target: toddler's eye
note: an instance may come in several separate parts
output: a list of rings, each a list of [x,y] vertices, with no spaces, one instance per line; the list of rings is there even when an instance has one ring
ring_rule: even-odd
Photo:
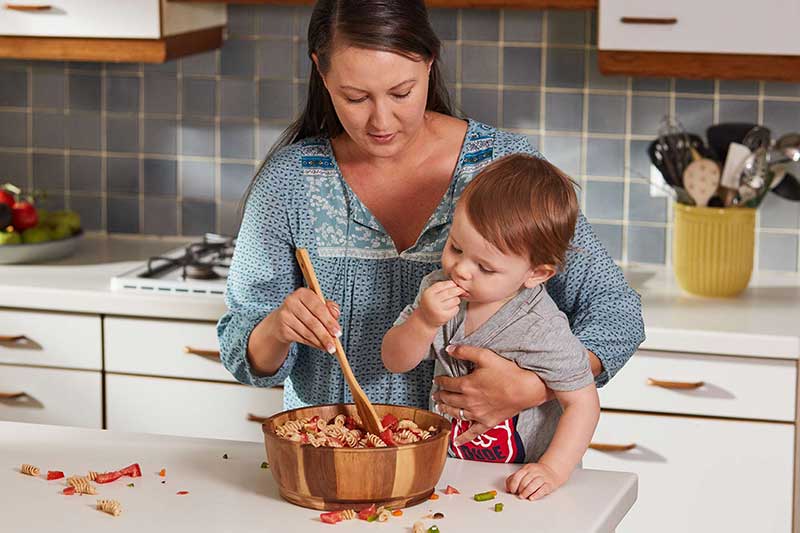
[[[462,250],[458,248],[453,244],[451,242],[451,245],[450,245],[453,252],[457,254],[461,254],[462,252]]]
[[[487,268],[482,265],[479,264],[479,270],[484,273],[488,274],[492,274],[496,272],[492,270]]]

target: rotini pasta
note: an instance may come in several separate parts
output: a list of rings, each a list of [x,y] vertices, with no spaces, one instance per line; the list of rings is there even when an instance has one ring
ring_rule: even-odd
[[[357,516],[357,512],[353,509],[348,509],[346,510],[342,510],[340,513],[342,520],[352,520],[356,518]]]
[[[96,505],[96,509],[115,516],[119,516],[122,511],[121,505],[118,501],[114,500],[106,499],[98,499]]]
[[[72,476],[67,479],[67,485],[74,488],[77,493],[81,494],[85,494],[92,495],[96,494],[96,489],[91,483],[89,477],[77,476]]]
[[[97,477],[98,473],[98,472],[93,471],[89,471],[87,476],[86,477],[91,481],[95,481]]]
[[[33,465],[27,464],[22,464],[20,468],[20,472],[27,475],[32,476],[38,476],[40,472],[39,468]]]
[[[380,436],[366,432],[360,419],[357,415],[350,416],[339,414],[329,421],[318,416],[287,421],[276,429],[276,434],[280,437],[289,440],[318,447],[354,448],[383,447],[394,445],[410,444],[431,438],[438,430],[432,426],[425,430],[420,428],[413,420],[405,419],[400,420],[390,415],[385,415],[383,424],[386,429]]]

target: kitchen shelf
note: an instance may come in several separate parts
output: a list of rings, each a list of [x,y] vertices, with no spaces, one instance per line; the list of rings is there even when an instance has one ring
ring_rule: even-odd
[[[504,8],[527,9],[596,9],[598,5],[598,0],[426,0],[426,6],[434,8]],[[191,0],[169,0],[170,2],[193,3],[213,3],[283,5],[313,5],[315,0]]]

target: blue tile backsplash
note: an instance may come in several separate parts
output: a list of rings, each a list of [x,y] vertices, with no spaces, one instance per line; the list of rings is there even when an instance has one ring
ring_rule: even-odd
[[[69,207],[80,212],[86,230],[161,235],[196,235],[206,231],[236,232],[239,202],[262,158],[304,102],[309,67],[304,40],[310,8],[230,5],[227,41],[222,49],[159,65],[0,61],[0,179],[44,190],[47,207]],[[590,11],[431,10],[431,20],[444,45],[443,70],[456,106],[467,116],[521,133],[579,183],[582,208],[614,258],[624,263],[670,263],[672,211],[666,198],[650,196],[649,165],[645,150],[666,113],[674,113],[688,129],[702,136],[707,125],[721,121],[762,122],[778,134],[800,130],[800,84],[771,82],[602,76],[597,67],[595,14]],[[756,266],[761,269],[796,272],[800,266],[800,205],[771,195],[760,209]]]

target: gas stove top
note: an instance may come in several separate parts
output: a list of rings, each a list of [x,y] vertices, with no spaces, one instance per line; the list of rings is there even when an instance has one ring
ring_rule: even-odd
[[[111,290],[134,291],[180,295],[224,295],[227,276],[235,245],[235,238],[213,234],[206,234],[202,241],[191,243],[186,246],[172,250],[160,256],[153,257],[132,269],[112,278],[111,283]]]

